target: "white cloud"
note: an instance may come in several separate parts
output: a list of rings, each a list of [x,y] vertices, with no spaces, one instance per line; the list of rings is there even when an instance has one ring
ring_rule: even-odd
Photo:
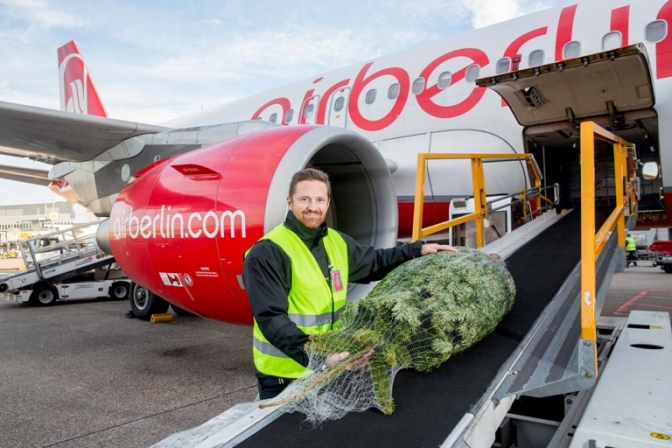
[[[55,7],[45,0],[0,0],[0,6],[5,6],[5,13],[11,18],[25,21],[29,23],[31,27],[37,27],[47,29],[54,27],[65,28],[75,28],[86,23],[75,15],[66,13],[59,7]]]
[[[476,29],[515,18],[527,14],[542,10],[557,5],[559,1],[521,0],[461,0],[464,7],[468,10],[471,15],[471,21],[472,27]]]

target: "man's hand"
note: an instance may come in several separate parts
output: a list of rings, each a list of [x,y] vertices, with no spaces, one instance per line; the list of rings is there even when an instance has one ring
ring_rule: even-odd
[[[435,254],[438,252],[443,251],[458,252],[457,249],[449,245],[433,243],[429,243],[421,245],[421,255]]]
[[[367,352],[359,359],[355,361],[351,364],[347,366],[345,370],[350,371],[363,368],[367,365],[370,359],[373,355],[375,351],[372,349]],[[333,354],[327,357],[324,363],[324,368],[327,368],[346,359],[350,356],[350,352],[342,352],[340,353]]]
[[[324,367],[329,367],[344,360],[349,357],[350,353],[348,352],[343,352],[339,353],[333,354],[327,357],[324,363]]]

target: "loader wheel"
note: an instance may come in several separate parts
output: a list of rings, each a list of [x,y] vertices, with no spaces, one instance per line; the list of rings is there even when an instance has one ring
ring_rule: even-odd
[[[129,282],[119,281],[113,283],[110,287],[108,294],[111,299],[115,300],[123,300],[128,299],[130,290]]]
[[[665,273],[672,273],[672,265],[665,265],[663,268]]]
[[[138,318],[144,320],[149,320],[152,314],[159,314],[166,313],[169,307],[169,303],[157,295],[140,285],[133,283],[131,290],[130,303],[133,314]]]
[[[58,291],[56,287],[49,284],[44,283],[40,284],[36,284],[34,288],[29,299],[29,304],[36,306],[49,306],[54,304],[58,298]]]

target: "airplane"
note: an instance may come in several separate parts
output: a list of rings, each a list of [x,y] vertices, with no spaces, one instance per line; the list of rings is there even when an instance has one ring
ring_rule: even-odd
[[[0,154],[26,156],[53,164],[48,178],[68,185],[77,195],[73,197],[100,217],[108,217],[99,230],[99,241],[136,284],[131,302],[134,313],[144,318],[173,306],[201,316],[247,326],[253,321],[241,279],[243,252],[284,218],[288,181],[294,172],[307,166],[319,167],[331,175],[333,194],[329,223],[365,244],[386,248],[411,232],[417,153],[426,152],[534,154],[547,186],[570,181],[578,174],[578,124],[590,119],[635,144],[639,161],[658,164],[662,176],[640,181],[641,197],[637,228],[672,227],[672,129],[659,125],[672,119],[672,36],[667,27],[672,20],[672,0],[637,2],[610,0],[606,2],[585,1],[543,11],[364,62],[158,125],[109,119],[74,41],[59,49],[62,111],[0,102]],[[472,195],[468,161],[428,165],[424,224],[446,220],[452,202]],[[529,186],[529,174],[522,163],[504,163],[485,167],[489,194],[515,192]],[[607,201],[612,184],[598,161],[598,189]],[[358,286],[350,294],[361,295],[367,288]],[[570,191],[569,202],[581,199]]]

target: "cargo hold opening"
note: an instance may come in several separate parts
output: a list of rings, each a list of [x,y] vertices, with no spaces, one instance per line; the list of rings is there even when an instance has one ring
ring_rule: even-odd
[[[527,127],[524,131],[525,151],[533,154],[544,176],[543,186],[558,184],[560,193],[559,210],[577,207],[580,203],[580,140],[579,129],[580,121],[539,125]],[[593,117],[592,121],[626,140],[635,144],[638,160],[641,164],[652,161],[660,163],[658,118],[654,109],[648,109],[607,116]],[[596,155],[595,188],[598,206],[613,206],[615,191],[612,146],[598,140],[595,147]],[[640,192],[639,213],[644,215],[662,212],[665,208],[661,198],[661,179],[647,180],[640,177]]]

